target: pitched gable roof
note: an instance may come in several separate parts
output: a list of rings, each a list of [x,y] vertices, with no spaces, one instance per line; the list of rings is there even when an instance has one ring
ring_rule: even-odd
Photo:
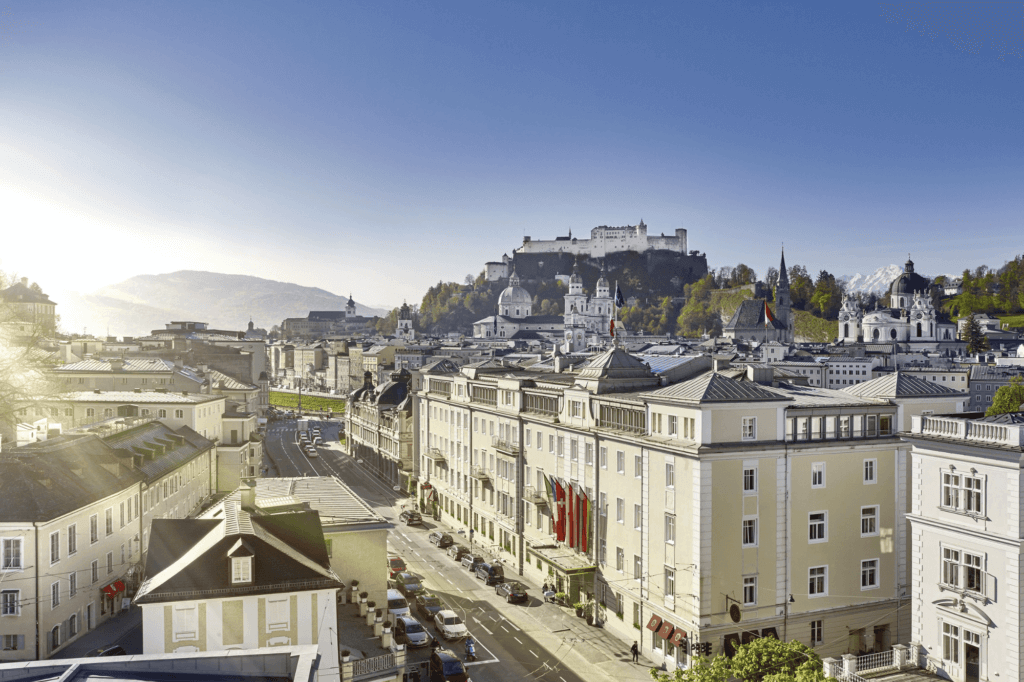
[[[730,320],[724,327],[728,330],[736,329],[765,328],[765,299],[747,299],[742,301]],[[768,323],[775,329],[783,330],[787,327],[776,319]]]
[[[916,397],[950,397],[966,394],[902,371],[897,371],[890,374],[857,384],[840,389],[855,396],[889,398]]]
[[[653,391],[647,394],[651,397],[669,398],[674,400],[699,404],[737,402],[785,401],[790,399],[762,387],[755,383],[733,379],[719,372],[707,372],[699,377]]]

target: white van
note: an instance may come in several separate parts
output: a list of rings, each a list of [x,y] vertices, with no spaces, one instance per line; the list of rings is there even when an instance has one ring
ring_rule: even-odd
[[[411,616],[411,611],[408,602],[402,594],[402,593],[395,589],[387,589],[387,612],[394,617],[403,616]]]

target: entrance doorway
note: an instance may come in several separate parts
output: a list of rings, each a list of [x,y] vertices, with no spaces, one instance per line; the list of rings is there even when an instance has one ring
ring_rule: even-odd
[[[981,635],[965,630],[964,631],[964,651],[965,673],[965,682],[980,682],[980,645]]]

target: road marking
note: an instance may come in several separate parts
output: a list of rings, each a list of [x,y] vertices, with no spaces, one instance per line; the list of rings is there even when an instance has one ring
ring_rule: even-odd
[[[460,588],[456,586],[456,588],[459,592],[463,592],[464,591]]]
[[[539,657],[533,650],[529,650],[531,654],[532,654],[536,657],[539,658]]]
[[[493,636],[494,633],[491,631],[484,625],[478,621],[477,621],[481,628],[488,633],[488,634]]]
[[[511,632],[509,630],[503,626],[502,624],[501,629],[507,632]]]
[[[455,585],[454,584],[451,580],[446,577],[445,576],[445,580],[451,584]]]
[[[503,616],[502,615],[502,619],[507,623],[518,631],[521,630],[521,629],[509,620]]]
[[[561,682],[566,682],[566,680],[562,677],[560,675],[559,679],[563,681]]]
[[[513,638],[518,642],[518,643],[522,645],[523,643],[516,637]]]

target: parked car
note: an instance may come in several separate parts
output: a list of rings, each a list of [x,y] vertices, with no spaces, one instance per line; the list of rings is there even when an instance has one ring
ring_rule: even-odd
[[[445,608],[443,602],[435,595],[424,593],[416,596],[415,600],[417,612],[426,619],[432,621],[437,612]]]
[[[393,578],[396,574],[407,571],[407,567],[403,559],[397,556],[389,556],[387,565],[389,578]]]
[[[110,645],[93,650],[86,654],[86,657],[99,657],[122,656],[127,655],[127,654],[124,648],[118,645]]]
[[[423,525],[422,516],[419,512],[413,511],[409,512],[405,520],[406,525]]]
[[[496,595],[504,597],[507,603],[524,602],[529,602],[529,596],[524,586],[520,582],[514,581],[509,582],[502,582],[495,586]]]
[[[418,647],[427,646],[433,641],[431,637],[417,620],[410,616],[398,616],[395,621],[395,639],[397,643],[405,644],[411,647]]]
[[[468,635],[468,631],[465,625],[453,610],[445,609],[441,609],[434,617],[434,623],[435,629],[442,638],[448,641],[461,639]]]
[[[428,535],[428,541],[443,549],[448,547],[454,543],[454,540],[450,534],[436,531]]]
[[[475,572],[477,566],[485,561],[483,557],[466,554],[468,555],[462,557],[461,562],[463,566],[468,568],[471,572]]]
[[[395,589],[387,589],[387,610],[390,615],[394,617],[411,615],[410,607],[406,598],[404,598],[401,592]]]
[[[475,567],[475,574],[477,578],[484,581],[486,585],[491,585],[503,582],[504,580],[503,566],[498,563],[491,564],[487,563],[481,563]]]
[[[469,549],[463,545],[454,544],[447,548],[447,554],[457,562],[461,562],[462,558],[470,553]]]
[[[393,580],[396,589],[408,597],[413,597],[417,594],[424,591],[424,589],[417,578],[411,574],[402,572],[396,575]]]
[[[431,654],[428,667],[428,682],[471,682],[464,664],[453,651],[446,649],[437,649]]]

